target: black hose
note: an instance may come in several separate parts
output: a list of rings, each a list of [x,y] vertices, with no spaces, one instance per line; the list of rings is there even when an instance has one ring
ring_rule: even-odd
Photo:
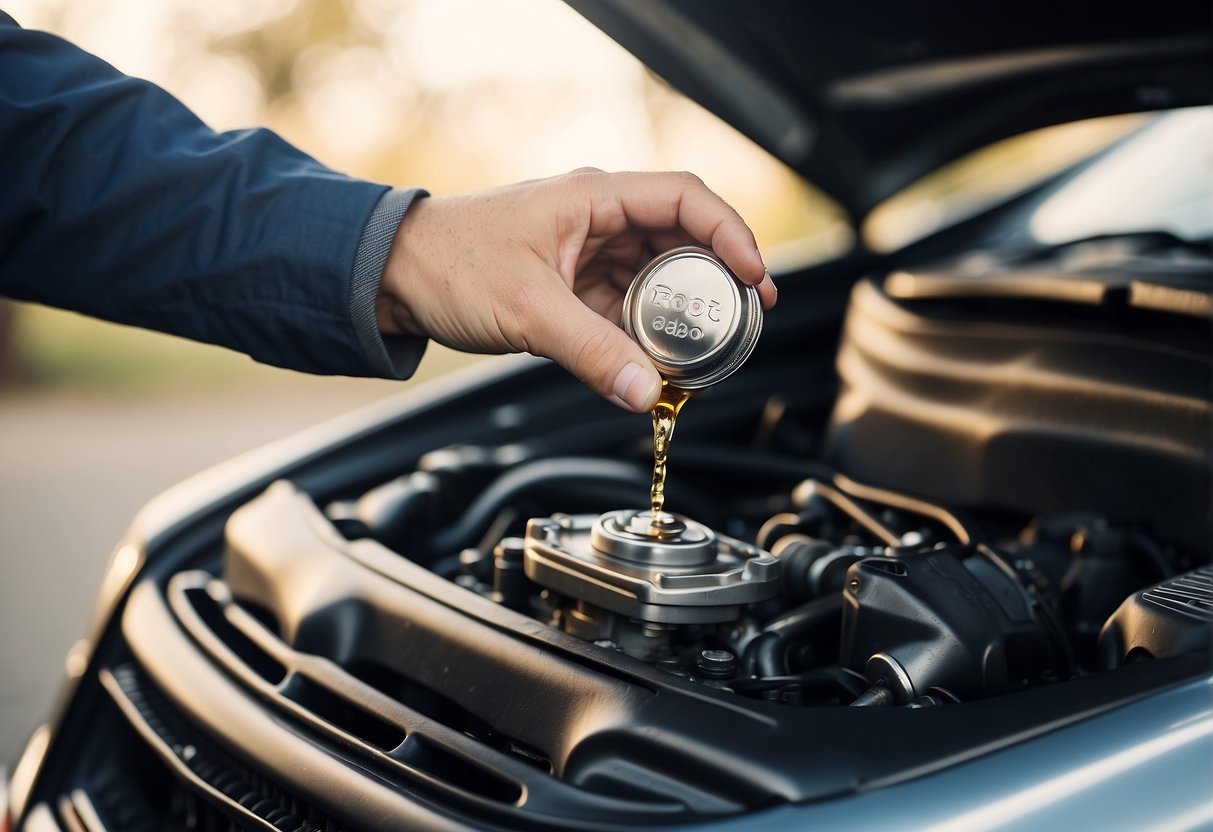
[[[621,503],[620,508],[643,506],[646,501],[651,483],[651,472],[634,464],[593,457],[560,457],[523,463],[501,475],[476,498],[453,524],[435,533],[431,539],[431,550],[435,552],[452,552],[474,545],[488,525],[503,507],[522,495],[540,493],[566,502],[576,493]],[[705,500],[682,489],[673,489],[678,512],[712,523],[715,511]]]
[[[412,522],[414,517],[434,497],[436,486],[433,478],[425,474],[415,473],[386,483],[365,493],[354,506],[355,518],[363,524],[373,537],[383,542],[391,542]]]
[[[1053,644],[1058,667],[1058,675],[1063,680],[1069,680],[1075,673],[1075,661],[1074,652],[1064,629],[1048,603],[1034,590],[1030,590],[1035,602],[1035,607],[1039,618]]]
[[[748,644],[743,655],[741,667],[742,675],[756,677],[785,676],[790,673],[787,654],[792,644],[825,622],[842,614],[842,594],[833,594],[807,603],[769,622],[762,633]]]
[[[761,678],[779,676],[784,675],[779,672],[773,653],[778,649],[779,637],[774,633],[765,632],[760,634],[747,644],[741,660],[740,671],[743,677],[754,677]]]

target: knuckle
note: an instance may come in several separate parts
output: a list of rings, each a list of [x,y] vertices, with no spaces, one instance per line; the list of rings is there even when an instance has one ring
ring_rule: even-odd
[[[697,175],[688,171],[679,171],[674,175],[685,185],[695,187],[706,187],[702,179]]]
[[[603,171],[597,168],[588,166],[579,168],[563,176],[566,192],[578,200],[588,194],[593,194],[598,191],[608,175]]]
[[[612,333],[606,329],[597,327],[580,333],[576,338],[572,353],[574,365],[577,369],[577,373],[584,382],[601,385],[607,383],[606,374],[610,368]]]

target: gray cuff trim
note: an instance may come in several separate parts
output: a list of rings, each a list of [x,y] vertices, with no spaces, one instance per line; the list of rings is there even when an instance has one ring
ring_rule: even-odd
[[[380,199],[364,226],[357,248],[349,295],[349,315],[358,340],[374,373],[384,378],[403,379],[412,375],[424,352],[427,338],[407,336],[383,336],[379,330],[375,312],[375,303],[389,251],[397,229],[414,200],[430,195],[423,188],[389,190]]]

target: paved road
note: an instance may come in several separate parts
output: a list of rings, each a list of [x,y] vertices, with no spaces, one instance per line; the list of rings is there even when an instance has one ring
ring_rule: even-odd
[[[109,552],[138,508],[155,494],[201,469],[400,389],[382,382],[288,377],[288,381],[271,389],[216,394],[127,399],[56,395],[0,396],[0,767],[12,765],[28,737],[45,714],[61,678],[65,653],[84,631]]]

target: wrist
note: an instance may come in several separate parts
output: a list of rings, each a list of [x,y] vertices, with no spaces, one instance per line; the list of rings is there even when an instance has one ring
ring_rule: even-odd
[[[412,299],[416,297],[415,288],[420,281],[419,274],[426,260],[424,239],[428,236],[433,205],[431,198],[419,196],[410,207],[395,231],[384,266],[375,305],[376,322],[381,332],[390,335],[426,336],[414,314]]]

